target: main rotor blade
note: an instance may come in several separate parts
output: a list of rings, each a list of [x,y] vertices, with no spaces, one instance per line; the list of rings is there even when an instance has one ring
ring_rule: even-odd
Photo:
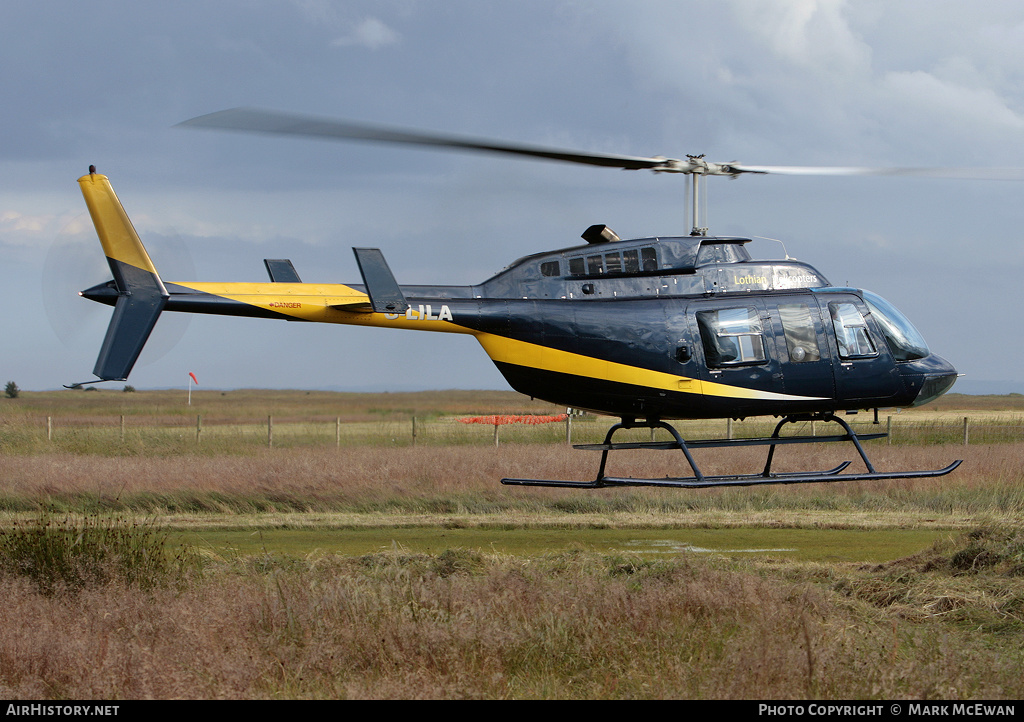
[[[336,140],[340,139],[428,146],[440,148],[510,154],[551,160],[634,170],[647,169],[658,169],[678,162],[663,158],[582,152],[507,142],[455,136],[423,131],[402,129],[251,108],[235,108],[201,116],[182,122],[179,126],[311,137]]]
[[[688,156],[686,160],[586,152],[376,125],[253,108],[233,108],[183,121],[179,126],[307,137],[335,140],[355,140],[424,146],[442,149],[497,153],[621,169],[690,174],[738,176],[748,174],[812,175],[819,176],[890,176],[993,180],[1024,180],[1024,168],[914,168],[748,165],[735,162],[717,163],[705,161],[702,156]]]
[[[976,180],[1024,180],[1024,168],[948,167],[839,167],[817,166],[756,166],[734,163],[728,165],[737,173],[825,176],[881,176],[922,177]]]

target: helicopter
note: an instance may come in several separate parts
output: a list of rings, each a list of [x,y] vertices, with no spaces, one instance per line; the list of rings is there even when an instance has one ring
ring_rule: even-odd
[[[875,469],[861,442],[886,435],[856,433],[841,415],[880,408],[920,406],[950,390],[958,374],[949,362],[933,353],[909,319],[881,296],[862,289],[834,286],[813,266],[793,259],[756,261],[747,250],[748,238],[712,236],[700,223],[701,189],[706,177],[778,174],[865,175],[869,174],[988,178],[1019,177],[1014,170],[766,166],[711,162],[696,154],[679,159],[584,152],[378,126],[250,108],[235,108],[184,121],[185,127],[402,144],[686,175],[690,180],[690,213],[694,224],[687,235],[623,239],[604,224],[590,225],[581,236],[585,243],[527,255],[481,283],[467,286],[399,285],[379,248],[352,248],[363,283],[303,283],[290,259],[263,259],[269,282],[169,282],[161,278],[107,177],[91,170],[78,181],[114,279],[79,292],[87,299],[115,307],[90,382],[126,380],[162,311],[343,324],[473,335],[515,391],[565,407],[617,418],[600,444],[580,444],[574,448],[602,451],[598,475],[591,481],[502,478],[505,485],[586,488],[641,486],[689,488],[938,477],[954,471],[962,460],[934,470],[884,471]],[[778,445],[851,442],[865,470],[847,473],[849,461],[827,470],[780,472],[771,469]],[[665,479],[607,475],[609,452],[626,449],[681,451],[689,472]],[[770,416],[780,419],[769,437],[686,440],[669,421]],[[705,475],[692,453],[695,448],[768,446],[766,463],[759,473]],[[783,435],[786,425],[809,421],[837,424],[839,432],[829,435]],[[618,431],[650,428],[652,441],[614,441]],[[671,440],[654,440],[654,429],[667,431]]]

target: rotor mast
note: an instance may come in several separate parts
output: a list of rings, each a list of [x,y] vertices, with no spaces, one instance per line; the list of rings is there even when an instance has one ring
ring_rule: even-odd
[[[670,159],[651,159],[662,161],[656,165],[652,165],[649,169],[655,172],[680,173],[691,176],[690,187],[690,217],[692,221],[691,236],[706,236],[708,231],[706,212],[706,197],[707,189],[704,183],[704,176],[719,175],[734,177],[742,173],[760,171],[751,171],[741,167],[734,163],[712,163],[705,160],[705,155],[687,155],[685,161]]]
[[[708,226],[701,223],[702,217],[700,212],[701,202],[701,180],[704,170],[698,165],[689,174],[692,176],[691,181],[691,210],[690,217],[692,220],[691,236],[707,236]],[[703,155],[697,156],[687,156],[692,161],[702,161]],[[704,167],[708,164],[703,163]],[[706,187],[704,191],[706,194]]]

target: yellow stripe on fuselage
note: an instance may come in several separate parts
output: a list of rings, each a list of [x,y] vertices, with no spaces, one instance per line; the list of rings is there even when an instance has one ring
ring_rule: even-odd
[[[412,304],[406,314],[388,314],[341,310],[333,306],[358,305],[370,302],[366,294],[343,284],[273,283],[177,283],[177,285],[307,321],[468,334],[473,334],[493,361],[535,369],[655,389],[727,398],[774,401],[807,401],[821,398],[783,394],[735,386],[686,377],[610,361],[471,329],[443,319],[443,309],[448,307],[440,302],[429,305]]]
[[[400,314],[373,313],[359,308],[369,304],[369,295],[344,284],[242,282],[230,283],[197,282],[191,283],[173,282],[175,285],[306,321],[407,329],[439,332],[473,334],[473,330],[453,323],[447,306],[439,302],[424,305],[412,304],[407,312]]]
[[[764,400],[795,401],[819,400],[818,397],[795,396],[734,386],[685,377],[581,355],[527,342],[486,333],[479,333],[477,338],[492,360],[535,369],[585,377],[650,388],[728,398]]]

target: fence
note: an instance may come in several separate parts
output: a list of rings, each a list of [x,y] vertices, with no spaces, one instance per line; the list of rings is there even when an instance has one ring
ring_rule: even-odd
[[[600,443],[614,418],[572,415],[560,422],[543,424],[466,424],[457,416],[392,418],[378,421],[345,421],[341,418],[275,419],[272,415],[246,420],[198,416],[158,420],[145,416],[91,417],[87,419],[48,416],[36,424],[27,419],[27,427],[17,428],[9,423],[0,427],[0,450],[16,451],[19,446],[36,447],[45,444],[59,450],[101,452],[105,449],[128,446],[179,448],[193,446],[224,450],[263,447],[388,445],[393,446],[438,445],[498,445],[502,443]],[[858,433],[888,432],[888,438],[869,443],[898,445],[911,444],[966,444],[1008,443],[1024,441],[1024,425],[1019,418],[962,417],[922,420],[909,415],[902,418],[890,415],[877,420],[865,415],[865,420],[846,418]],[[764,417],[744,420],[683,421],[674,423],[686,439],[759,437],[770,435],[778,420]],[[804,422],[786,426],[784,434],[836,434],[838,426],[821,422]],[[635,428],[616,436],[616,441],[660,439],[666,432]]]

